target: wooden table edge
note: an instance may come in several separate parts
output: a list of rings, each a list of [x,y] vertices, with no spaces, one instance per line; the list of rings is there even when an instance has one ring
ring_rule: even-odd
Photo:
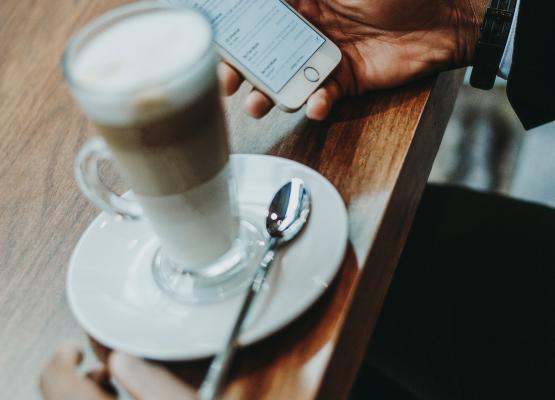
[[[339,324],[342,328],[330,357],[316,395],[316,399],[331,399],[335,400],[348,398],[365,354],[396,268],[410,230],[412,223],[446,127],[453,109],[458,92],[464,78],[466,68],[442,73],[435,77],[431,83],[425,107],[413,136],[409,150],[387,204],[386,210],[377,230],[367,260],[350,293],[345,306],[347,310]],[[365,320],[358,317],[366,311],[366,297],[370,289],[379,290],[380,305],[372,309]],[[386,265],[381,283],[371,282],[369,269],[379,265]],[[411,180],[408,171],[417,166],[422,168],[421,173],[426,175],[426,179],[418,180]],[[377,244],[386,241],[396,244],[394,250],[386,254],[382,250],[388,246]],[[400,217],[394,213],[401,207],[406,211],[399,222],[393,222]],[[443,118],[439,120],[435,118],[439,113]],[[441,111],[431,110],[440,106]],[[426,160],[421,159],[422,154]]]

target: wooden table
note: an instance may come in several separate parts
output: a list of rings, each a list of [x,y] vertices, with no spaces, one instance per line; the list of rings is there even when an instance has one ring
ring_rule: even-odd
[[[345,398],[349,392],[379,314],[462,79],[462,73],[458,71],[443,74],[397,90],[375,93],[343,101],[325,123],[306,122],[301,113],[290,115],[275,110],[262,121],[249,120],[239,109],[240,99],[248,89],[228,102],[229,121],[234,152],[268,153],[296,160],[316,169],[336,186],[348,207],[350,240],[347,255],[337,279],[324,297],[302,317],[278,334],[240,352],[227,395],[231,399],[276,399]],[[59,60],[64,45],[72,33],[93,17],[119,3],[115,0],[38,2],[27,0],[5,0],[0,3],[0,346],[0,385],[3,399],[37,399],[37,375],[50,355],[63,341],[74,340],[85,344],[85,335],[71,315],[64,294],[66,270],[71,252],[81,234],[98,212],[79,193],[72,176],[72,162],[79,147],[93,131],[71,100],[60,73]],[[187,381],[194,382],[202,378],[207,362],[185,364],[180,370]]]

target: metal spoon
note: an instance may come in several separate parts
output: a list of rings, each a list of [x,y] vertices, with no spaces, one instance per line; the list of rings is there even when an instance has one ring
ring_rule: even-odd
[[[236,351],[238,339],[244,321],[249,312],[252,301],[260,291],[272,265],[278,247],[295,238],[305,225],[309,215],[311,204],[309,192],[302,180],[294,177],[276,193],[270,205],[266,221],[266,228],[270,238],[268,242],[264,256],[253,278],[237,319],[228,339],[224,350],[215,357],[211,364],[206,377],[199,391],[199,399],[204,400],[214,400],[220,391]]]

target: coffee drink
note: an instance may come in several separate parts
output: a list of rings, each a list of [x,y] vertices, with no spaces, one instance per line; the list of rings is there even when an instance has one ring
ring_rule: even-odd
[[[212,49],[210,24],[199,14],[190,10],[163,10],[140,14],[116,22],[81,46],[71,57],[67,73],[75,99],[93,122],[106,142],[120,172],[133,191],[160,242],[166,256],[191,270],[198,270],[229,250],[238,235],[239,222],[230,181],[228,140],[216,75],[216,58]]]

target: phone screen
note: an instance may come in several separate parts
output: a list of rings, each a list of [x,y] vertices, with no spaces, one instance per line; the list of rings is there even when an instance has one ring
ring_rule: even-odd
[[[228,52],[272,91],[278,93],[324,43],[325,39],[316,31],[308,25],[279,0],[207,0],[201,1],[190,0],[185,2],[200,9],[209,16],[214,26],[216,43]]]

